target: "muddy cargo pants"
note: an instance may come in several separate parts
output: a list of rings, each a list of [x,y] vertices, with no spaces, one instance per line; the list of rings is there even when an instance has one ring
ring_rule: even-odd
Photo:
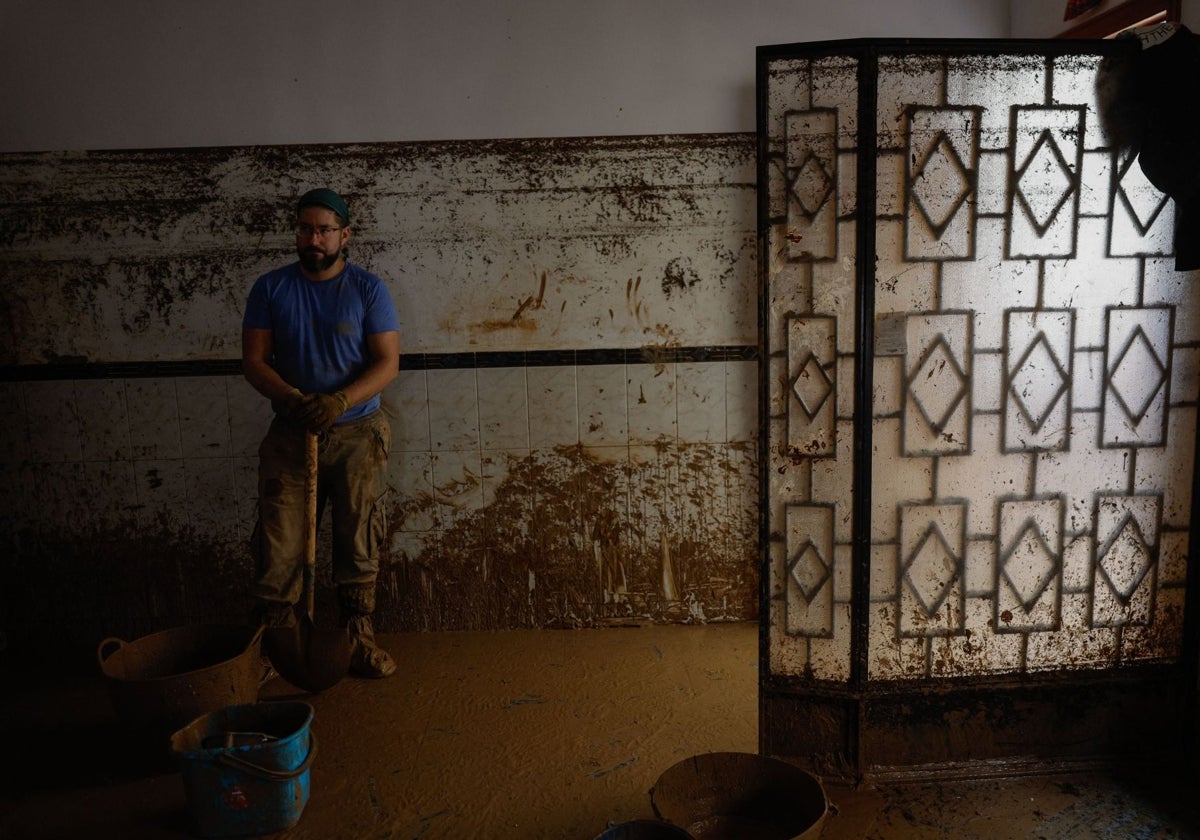
[[[381,545],[386,533],[386,515],[383,500],[387,485],[387,467],[390,444],[390,426],[381,410],[359,419],[334,426],[320,437],[318,451],[318,523],[327,505],[332,511],[332,578],[338,590],[341,620],[373,614]],[[260,622],[277,624],[302,597],[304,564],[304,513],[305,431],[285,419],[276,416],[260,446],[258,519],[251,540],[251,551],[256,563],[256,579],[252,592]]]

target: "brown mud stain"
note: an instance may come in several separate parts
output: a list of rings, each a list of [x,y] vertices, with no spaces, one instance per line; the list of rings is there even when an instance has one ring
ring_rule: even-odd
[[[690,447],[679,453],[669,447],[646,464],[601,462],[577,446],[510,460],[487,505],[477,510],[450,510],[433,494],[408,498],[396,505],[388,519],[395,524],[413,518],[445,522],[443,529],[427,534],[421,547],[392,557],[381,573],[380,603],[388,627],[409,630],[595,626],[610,621],[694,622],[756,619],[758,577],[754,509],[729,497],[726,456],[716,448]]]

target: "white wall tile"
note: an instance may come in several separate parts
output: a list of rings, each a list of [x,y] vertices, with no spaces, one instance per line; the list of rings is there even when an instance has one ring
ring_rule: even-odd
[[[482,473],[481,454],[477,451],[447,450],[435,453],[432,457],[432,473],[435,497],[438,503],[438,527],[443,531],[457,526],[483,508]]]
[[[427,372],[429,393],[430,433],[431,448],[436,452],[446,451],[479,450],[478,403],[478,393],[475,369],[454,369],[450,370],[432,370]]]
[[[390,490],[395,493],[400,504],[404,519],[391,524],[403,531],[428,531],[438,527],[438,507],[427,504],[435,497],[432,458],[430,452],[393,452],[389,460],[388,480]]]
[[[134,459],[158,459],[183,457],[179,424],[179,412],[176,391],[176,379],[139,378],[126,380],[126,400],[129,412],[131,445]]]
[[[80,418],[82,455],[84,461],[112,461],[130,458],[131,452],[129,419],[126,405],[124,380],[83,380],[75,382],[75,399]]]
[[[176,459],[147,459],[134,461],[134,475],[137,491],[139,528],[152,533],[162,528],[177,529],[187,525],[189,520],[187,504],[186,477],[183,460]]]
[[[232,464],[236,511],[236,524],[242,540],[248,540],[251,535],[257,519],[258,487],[258,457],[235,457]]]
[[[726,385],[726,406],[727,428],[726,440],[731,442],[757,440],[759,423],[758,388],[758,363],[754,361],[732,361],[726,363],[725,375]]]
[[[426,551],[432,547],[436,550],[436,532],[419,533],[404,531],[393,532],[390,550],[392,562],[413,562],[422,556]],[[382,573],[379,580],[380,587],[387,586],[387,581]],[[390,596],[394,599],[398,599],[399,592]]]
[[[25,383],[0,383],[0,405],[6,406],[8,422],[0,424],[0,464],[10,464],[25,460],[28,456],[28,425],[25,404]]]
[[[533,517],[532,488],[522,467],[530,456],[530,451],[525,449],[509,451],[493,450],[482,452],[482,489],[486,515],[485,519],[486,537],[489,544],[502,545],[510,551],[514,548],[513,543],[523,540],[530,534]]]
[[[137,521],[137,491],[132,462],[127,460],[84,461],[83,467],[84,485],[90,489],[88,501],[88,513],[91,524],[102,530],[135,528]]]
[[[184,460],[184,477],[187,499],[187,508],[190,525],[203,535],[214,538],[236,536],[237,530],[235,519],[238,510],[234,478],[233,458],[189,458]]]
[[[676,389],[676,365],[672,363],[658,364],[630,364],[626,366],[628,415],[628,437],[631,444],[651,443],[664,441],[674,443],[677,437],[677,423],[678,407]]]
[[[392,452],[427,452],[431,449],[430,436],[430,409],[426,370],[401,370],[397,378],[391,382],[383,392],[383,406],[388,415],[392,430]]]
[[[528,449],[529,445],[529,418],[525,367],[512,368],[482,368],[477,371],[481,449],[488,450]]]
[[[625,365],[584,365],[577,368],[579,408],[580,442],[586,446],[596,446],[626,444],[628,440],[628,415]]]
[[[274,415],[270,400],[263,396],[241,376],[226,377],[226,397],[229,408],[230,453],[236,457],[257,457],[258,449]]]
[[[74,383],[68,380],[27,383],[25,392],[29,434],[29,460],[39,463],[79,462],[82,458],[80,424],[74,397]]]
[[[579,407],[577,389],[577,369],[573,366],[532,367],[527,369],[527,384],[530,446],[535,449],[576,445],[579,441]]]
[[[530,457],[530,450],[526,449],[519,450],[490,450],[483,453],[481,462],[482,470],[482,486],[484,505],[491,505],[497,501],[497,490],[505,486],[514,468],[519,468],[521,463]]]
[[[681,443],[709,443],[725,441],[727,428],[726,409],[726,362],[703,362],[699,363],[682,363],[677,366],[678,414],[678,438]]]
[[[6,496],[7,514],[14,533],[28,527],[39,525],[43,520],[44,512],[37,502],[36,475],[38,467],[25,463],[0,462],[0,487],[4,488]]]
[[[54,533],[65,534],[74,534],[87,529],[93,522],[91,507],[92,495],[86,481],[81,461],[68,462],[50,462],[37,465],[33,476],[36,504],[40,511],[39,524],[50,526]]]
[[[231,426],[226,381],[226,377],[182,377],[176,380],[176,390],[178,399],[181,446],[183,458],[229,457],[231,453]]]

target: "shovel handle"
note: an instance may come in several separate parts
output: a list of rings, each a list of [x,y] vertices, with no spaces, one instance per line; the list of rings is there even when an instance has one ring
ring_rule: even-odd
[[[261,649],[262,639],[266,629],[265,625],[259,625],[247,645],[246,651],[250,650],[257,644]]]
[[[316,533],[317,505],[318,441],[317,435],[306,431],[305,440],[305,487],[304,532],[305,567],[304,571],[306,607],[307,614],[310,618],[314,615],[315,599]]]

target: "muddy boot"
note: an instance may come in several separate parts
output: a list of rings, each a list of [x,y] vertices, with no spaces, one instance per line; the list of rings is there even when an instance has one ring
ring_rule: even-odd
[[[372,678],[382,678],[392,675],[396,670],[396,664],[388,653],[376,645],[371,616],[374,610],[374,586],[351,585],[339,587],[340,625],[348,629],[352,645],[350,672],[358,676]]]
[[[391,656],[384,650],[375,644],[371,616],[360,615],[352,617],[347,624],[353,646],[350,667],[351,672],[358,676],[372,678],[381,678],[389,676],[395,672],[397,667]]]

